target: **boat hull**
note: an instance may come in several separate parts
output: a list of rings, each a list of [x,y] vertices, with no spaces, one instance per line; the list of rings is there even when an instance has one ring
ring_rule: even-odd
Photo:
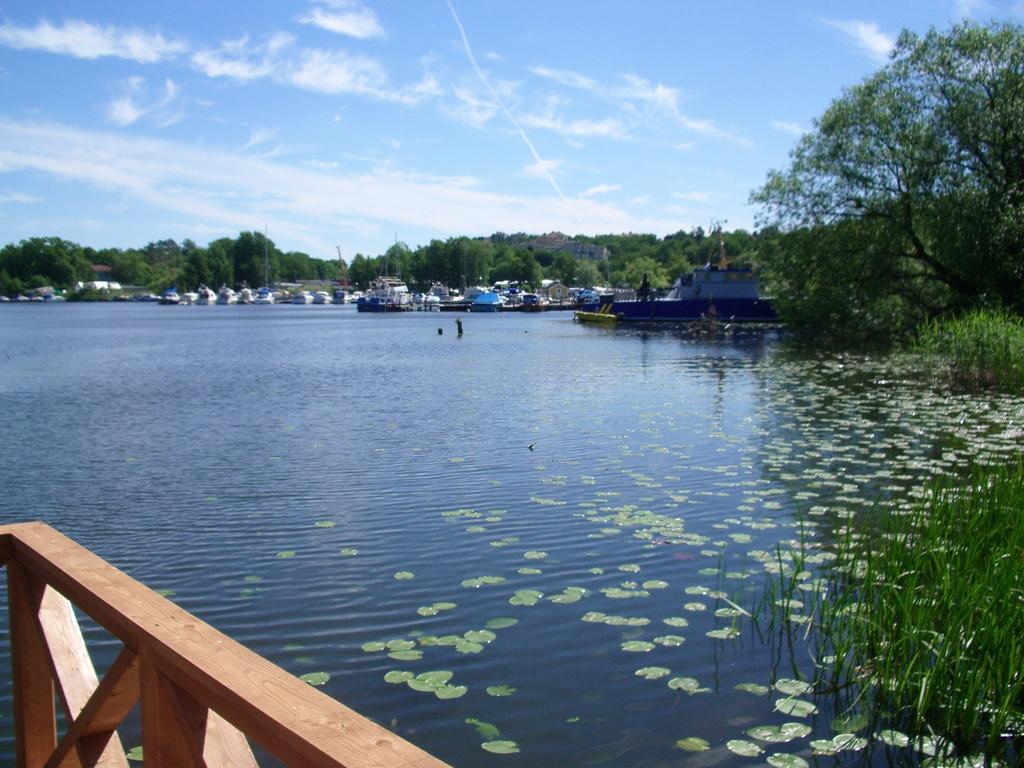
[[[777,315],[770,301],[766,299],[694,299],[635,301],[613,301],[610,312],[624,322],[689,322],[712,317],[728,322],[777,322]],[[602,304],[590,303],[583,306],[583,312],[598,312]]]

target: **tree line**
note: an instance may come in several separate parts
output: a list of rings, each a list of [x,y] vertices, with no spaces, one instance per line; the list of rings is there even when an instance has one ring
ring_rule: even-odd
[[[221,238],[202,248],[192,241],[159,240],[137,249],[91,249],[57,237],[32,238],[0,248],[0,294],[13,295],[46,285],[63,289],[95,280],[94,265],[101,264],[111,267],[110,279],[123,285],[142,286],[156,294],[172,284],[185,291],[205,284],[210,286],[293,282],[347,279],[354,288],[365,289],[378,274],[400,275],[413,290],[426,291],[437,281],[451,288],[513,280],[536,290],[545,278],[580,287],[610,286],[637,287],[646,272],[653,287],[667,287],[682,273],[717,258],[721,241],[730,257],[741,265],[756,262],[757,237],[742,230],[718,234],[698,228],[660,238],[645,234],[603,235],[593,239],[578,235],[574,240],[608,246],[610,255],[606,261],[578,258],[567,252],[545,250],[532,244],[530,236],[497,233],[487,238],[452,237],[412,248],[398,241],[377,257],[356,253],[351,261],[318,259],[299,252],[283,252],[260,232],[241,232],[237,238]]]
[[[173,284],[183,289],[193,289],[202,284],[216,287],[222,284],[259,286],[266,282],[338,279],[339,262],[320,260],[300,252],[282,252],[260,232],[243,232],[236,238],[220,238],[203,247],[186,238],[181,244],[169,239],[152,242],[142,248],[121,249],[84,247],[58,237],[36,237],[9,244],[0,250],[0,294],[12,296],[44,285],[64,289],[96,280],[94,265],[105,265],[111,268],[110,279],[123,285],[142,286],[156,293]]]

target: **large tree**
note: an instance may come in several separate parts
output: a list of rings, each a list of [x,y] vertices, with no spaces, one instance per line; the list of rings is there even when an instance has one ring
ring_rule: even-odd
[[[1001,305],[1024,310],[1024,32],[1016,25],[964,23],[943,34],[933,30],[922,38],[904,31],[887,66],[837,99],[793,151],[789,169],[770,173],[767,183],[752,196],[765,207],[765,223],[779,227],[784,234],[774,247],[762,247],[760,255],[781,308],[796,310],[789,317],[839,330],[901,331],[925,317],[970,306]],[[815,306],[845,311],[816,317],[805,309]]]

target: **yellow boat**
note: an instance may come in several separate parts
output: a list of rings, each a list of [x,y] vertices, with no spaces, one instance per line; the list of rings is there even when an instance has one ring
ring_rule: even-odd
[[[599,306],[598,310],[593,312],[585,311],[576,311],[574,315],[575,320],[582,322],[605,324],[613,324],[618,322],[620,318],[619,314],[612,313],[612,303],[604,303]]]

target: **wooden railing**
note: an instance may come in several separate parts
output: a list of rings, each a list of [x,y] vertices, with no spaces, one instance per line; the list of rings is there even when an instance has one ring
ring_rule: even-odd
[[[222,634],[42,522],[0,526],[0,564],[7,567],[16,755],[18,768],[81,766],[128,766],[116,729],[140,700],[145,768],[189,766],[257,766],[249,740],[290,766],[368,768],[441,768],[444,763],[344,706]],[[91,663],[72,603],[124,644],[119,654],[100,682]],[[55,701],[62,704],[66,731],[58,735]]]

